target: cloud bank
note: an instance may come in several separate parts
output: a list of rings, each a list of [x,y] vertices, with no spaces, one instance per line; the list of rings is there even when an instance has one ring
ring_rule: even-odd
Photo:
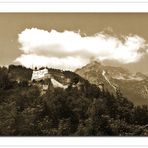
[[[21,46],[19,50],[21,50],[23,54],[16,58],[15,62],[17,62],[27,67],[38,66],[38,67],[42,66],[46,66],[56,68],[70,70],[75,70],[75,69],[83,66],[91,61],[92,59],[101,61],[110,60],[115,60],[121,63],[125,64],[139,61],[142,57],[142,56],[148,52],[147,48],[147,44],[145,40],[141,37],[137,35],[132,35],[119,37],[107,34],[100,32],[92,36],[83,36],[78,32],[69,31],[59,32],[55,30],[48,31],[35,28],[26,29],[18,35],[18,41]]]

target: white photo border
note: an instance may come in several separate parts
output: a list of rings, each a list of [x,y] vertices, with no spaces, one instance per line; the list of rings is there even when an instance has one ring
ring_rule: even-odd
[[[85,3],[81,2],[77,3],[55,3],[40,3],[42,2],[34,3],[33,2],[27,3],[1,3],[0,1],[0,12],[4,12],[9,13],[9,12],[14,13],[16,12],[19,13],[23,12],[28,13],[50,13],[65,13],[63,12],[69,13],[73,13],[71,12],[78,13],[115,13],[128,13],[126,12],[133,13],[137,13],[135,12],[142,13],[147,13],[148,11],[148,3],[142,3],[138,2],[134,3],[130,2],[126,3],[93,3],[89,2]]]

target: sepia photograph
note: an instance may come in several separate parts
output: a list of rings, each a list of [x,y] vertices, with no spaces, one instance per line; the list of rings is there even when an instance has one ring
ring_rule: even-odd
[[[0,136],[66,136],[70,137],[87,136],[94,136],[98,137],[105,136],[148,136],[148,33],[147,29],[148,23],[148,13],[55,13],[0,13]]]

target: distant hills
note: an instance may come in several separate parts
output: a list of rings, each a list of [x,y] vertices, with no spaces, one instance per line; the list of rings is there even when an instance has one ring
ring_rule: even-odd
[[[126,69],[119,67],[115,67],[103,65],[100,63],[95,61],[81,68],[76,70],[75,72],[81,76],[86,79],[91,83],[94,84],[99,85],[100,82],[104,83],[104,87],[108,90],[115,95],[118,88],[123,95],[123,96],[127,98],[135,104],[137,105],[148,104],[148,76],[138,72],[135,74],[132,73]]]

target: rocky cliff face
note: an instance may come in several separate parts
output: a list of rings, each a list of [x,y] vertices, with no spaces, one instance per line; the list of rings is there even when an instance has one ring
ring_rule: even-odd
[[[112,93],[113,93],[115,96],[117,88],[118,90],[119,88],[124,97],[126,97],[136,105],[148,104],[148,76],[145,75],[139,72],[135,74],[134,74],[123,68],[119,67],[106,66],[101,64],[101,63],[95,61],[85,66],[80,69],[76,69],[78,70],[74,71],[82,77],[86,79],[90,82],[97,85],[101,82],[104,84],[105,89],[107,89]]]

